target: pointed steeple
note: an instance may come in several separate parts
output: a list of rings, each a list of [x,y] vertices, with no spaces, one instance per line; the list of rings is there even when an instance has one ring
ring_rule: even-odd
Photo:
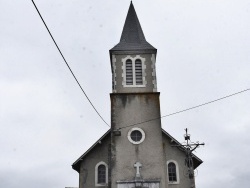
[[[154,47],[147,42],[142,29],[135,10],[133,5],[132,0],[128,11],[128,13],[125,22],[120,40],[120,41],[116,46],[111,49],[111,51],[123,51],[142,50],[156,50]]]

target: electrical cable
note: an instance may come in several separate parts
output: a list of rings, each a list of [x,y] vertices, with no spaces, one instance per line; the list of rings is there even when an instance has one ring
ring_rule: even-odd
[[[118,128],[117,130],[119,130],[129,127],[145,123],[156,120],[160,119],[174,115],[188,111],[203,106],[219,101],[233,96],[237,95],[250,90],[250,88],[246,89],[226,96],[204,103],[203,103],[199,105],[194,106],[183,110],[177,111],[173,113],[168,114],[160,117],[154,118],[148,120],[133,124]]]
[[[148,120],[137,123],[132,124],[118,128],[118,130],[120,130],[129,127],[145,123],[156,120],[160,119],[174,115],[181,113],[197,108],[225,99],[242,93],[250,90],[250,88],[244,90],[225,96],[220,98],[195,106],[182,110],[159,117],[150,119]],[[56,42],[47,26],[38,9],[36,5],[33,0],[31,0],[37,11],[46,28],[52,39],[62,57],[64,61],[69,69],[75,80],[84,94],[87,99],[91,105],[98,115],[106,125],[110,127],[110,126],[104,119],[97,110],[91,101],[75,76],[69,65],[66,60]]]
[[[45,22],[36,5],[34,1],[32,0],[31,0],[38,13],[46,28],[54,43],[62,57],[67,66],[74,78],[80,88],[85,96],[89,102],[90,104],[98,115],[106,125],[110,127],[110,126],[104,119],[97,110],[89,98],[86,93],[83,89],[73,72],[70,67],[62,53],[55,40],[50,31]]]

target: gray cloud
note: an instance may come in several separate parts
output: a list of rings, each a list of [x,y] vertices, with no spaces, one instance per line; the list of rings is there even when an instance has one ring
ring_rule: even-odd
[[[78,182],[78,174],[69,166],[100,137],[108,128],[98,117],[90,106],[73,79],[48,34],[30,1],[0,1],[4,8],[0,12],[0,134],[0,146],[1,150],[0,161],[0,187],[54,187],[77,186]],[[158,49],[157,60],[157,67],[158,89],[161,93],[161,111],[164,115],[209,101],[250,87],[250,57],[249,53],[250,45],[249,2],[245,0],[236,1],[230,0],[180,1],[168,1],[156,0],[152,2],[147,0],[142,2],[133,2],[147,40]],[[109,94],[111,90],[111,74],[108,50],[114,46],[119,41],[129,3],[124,1],[59,1],[40,1],[35,1],[69,64],[93,103],[106,120],[110,122],[110,107]],[[250,124],[249,108],[250,101],[249,92],[228,99],[180,114],[162,119],[163,128],[179,140],[183,140],[184,128],[189,127],[193,141],[205,141],[206,147],[200,147],[196,154],[205,162],[198,168],[199,172],[196,179],[197,187],[207,188],[224,186],[229,188],[238,187],[247,188],[250,162],[248,144],[250,140],[248,135]]]

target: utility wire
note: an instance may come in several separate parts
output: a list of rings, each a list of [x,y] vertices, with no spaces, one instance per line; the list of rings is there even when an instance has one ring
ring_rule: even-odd
[[[211,101],[195,106],[182,110],[159,117],[151,119],[137,123],[118,128],[118,130],[133,126],[145,123],[156,120],[164,118],[170,116],[185,112],[190,110],[204,106],[221,100],[237,95],[250,90],[250,88],[244,90],[225,96]],[[53,41],[58,50],[67,66],[74,78],[77,83],[85,96],[95,111],[105,124],[110,127],[110,126],[104,119],[97,110],[91,101],[75,76],[69,65],[66,60],[56,42],[50,31],[47,26],[38,9],[36,5],[33,0],[31,0],[39,15],[45,26]]]
[[[95,111],[105,124],[110,127],[110,126],[104,119],[97,110],[89,98],[86,93],[83,89],[73,72],[70,67],[62,53],[55,40],[50,31],[45,22],[36,5],[33,0],[31,0],[38,13],[46,28],[54,43],[62,57],[67,66],[74,78],[77,83],[85,96]]]
[[[170,116],[185,112],[190,110],[204,106],[221,100],[237,95],[250,90],[250,88],[246,89],[226,96],[210,101],[199,105],[188,108],[183,110],[177,111],[173,113],[168,114],[163,116],[151,119],[137,123],[133,124],[118,128],[118,130],[119,130],[129,127],[145,123],[160,119]]]

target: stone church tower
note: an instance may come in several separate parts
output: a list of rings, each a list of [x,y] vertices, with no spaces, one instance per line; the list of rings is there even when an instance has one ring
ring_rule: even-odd
[[[110,56],[112,71],[112,93],[110,94],[111,104],[111,129],[77,160],[72,165],[73,169],[79,172],[79,188],[109,187],[110,188],[130,188],[134,187],[153,188],[190,188],[195,186],[194,179],[189,179],[185,174],[187,170],[187,166],[185,166],[185,155],[184,148],[178,147],[171,147],[172,144],[180,144],[173,137],[161,128],[159,93],[157,90],[156,73],[155,68],[157,50],[147,42],[141,27],[132,2],[131,2],[124,26],[120,41],[117,45],[110,50]],[[203,162],[193,154],[194,169]]]

